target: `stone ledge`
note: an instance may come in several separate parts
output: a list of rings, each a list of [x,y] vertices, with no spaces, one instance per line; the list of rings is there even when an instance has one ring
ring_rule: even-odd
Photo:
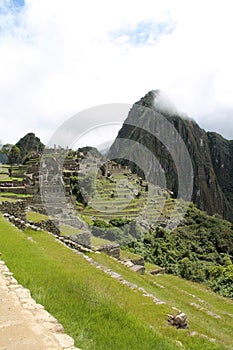
[[[50,314],[45,310],[43,305],[39,304],[32,298],[29,290],[20,285],[9,270],[4,261],[0,259],[0,271],[6,283],[6,287],[2,285],[2,288],[6,290],[14,297],[15,301],[21,305],[24,311],[28,316],[31,319],[35,321],[35,330],[38,334],[42,334],[44,337],[48,338],[48,342],[50,342],[49,338],[52,336],[57,343],[58,347],[53,347],[54,350],[57,350],[61,348],[64,350],[82,350],[74,346],[74,342],[73,338],[68,335],[64,333],[64,329],[62,325]]]

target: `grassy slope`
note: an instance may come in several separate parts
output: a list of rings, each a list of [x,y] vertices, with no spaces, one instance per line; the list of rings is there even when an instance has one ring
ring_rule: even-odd
[[[126,279],[149,291],[168,303],[164,305],[155,305],[151,299],[142,296],[142,292],[135,292],[86,262],[83,258],[59,243],[49,234],[42,232],[27,231],[23,233],[7,222],[0,215],[0,250],[5,261],[20,283],[31,290],[33,297],[58,319],[64,326],[67,333],[74,337],[77,346],[83,349],[121,349],[126,350],[135,349],[139,350],[144,349],[177,349],[181,348],[174,343],[175,339],[181,341],[184,345],[183,349],[232,349],[231,345],[233,340],[232,331],[233,304],[227,300],[207,291],[204,287],[180,279],[172,276],[139,276],[112,259],[104,255],[91,254],[93,258],[123,275]],[[187,313],[190,326],[190,330],[177,330],[167,325],[166,314],[171,312],[171,306],[176,306]],[[220,320],[211,317],[189,305],[190,300],[194,300],[187,293],[194,294],[209,303],[208,308],[212,310],[221,316]],[[217,339],[217,344],[210,343],[208,340],[197,337],[190,337],[189,333],[194,330]],[[161,289],[153,282],[159,281],[166,289]],[[27,239],[28,235],[32,237],[35,242]]]
[[[73,336],[77,345],[83,349],[149,349],[178,349],[170,341],[158,335],[128,310],[114,302],[114,297],[121,293],[125,293],[125,299],[132,299],[134,303],[140,303],[140,295],[134,296],[134,292],[122,286],[116,281],[90,265],[80,256],[55,241],[51,235],[43,232],[36,233],[32,231],[21,232],[0,218],[0,245],[3,258],[20,283],[31,290],[33,296],[38,302],[43,304],[46,308],[50,312],[64,325],[66,332]],[[26,239],[29,234],[36,243]]]
[[[121,274],[126,279],[130,280],[140,286],[144,287],[148,292],[153,294],[165,302],[170,307],[174,306],[187,314],[190,328],[190,332],[195,331],[201,334],[205,334],[210,338],[215,338],[223,344],[229,347],[229,349],[233,349],[232,344],[233,340],[232,335],[233,304],[231,300],[222,297],[212,292],[203,285],[185,280],[175,276],[165,274],[157,276],[153,276],[148,273],[144,277],[136,274],[132,275],[129,269],[114,261],[109,257],[102,254],[92,256],[95,260]],[[216,319],[212,316],[210,316],[205,312],[210,310],[214,314],[220,316],[220,319]],[[198,311],[191,303],[197,304],[203,307],[205,309]],[[183,334],[179,333],[176,335],[180,341],[184,342]],[[192,341],[186,340],[189,345],[188,349],[192,348]],[[166,334],[171,336],[169,328],[166,332]],[[157,324],[157,330],[161,326]],[[203,345],[199,348],[204,349]]]

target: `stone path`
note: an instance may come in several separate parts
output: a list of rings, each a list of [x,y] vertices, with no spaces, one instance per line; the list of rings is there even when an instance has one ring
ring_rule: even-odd
[[[65,334],[61,324],[45,310],[43,306],[38,304],[31,298],[30,291],[19,285],[3,261],[0,259],[0,350],[80,350],[74,346],[74,340],[69,336]]]

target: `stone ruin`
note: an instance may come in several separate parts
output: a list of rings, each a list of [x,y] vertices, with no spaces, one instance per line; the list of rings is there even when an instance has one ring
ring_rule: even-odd
[[[49,220],[43,220],[39,222],[34,223],[29,221],[29,224],[31,224],[40,229],[54,234],[55,235],[60,235],[59,222],[58,220],[53,220],[47,219]]]
[[[98,248],[98,251],[102,251],[106,253],[108,255],[113,257],[118,260],[120,259],[120,248],[119,244],[104,244],[102,247]]]
[[[84,246],[85,247],[89,247],[90,249],[91,245],[91,233],[87,231],[85,232],[83,232],[80,234],[73,235],[69,236],[69,239],[74,242]]]
[[[0,203],[0,210],[3,214],[6,213],[10,216],[13,216],[25,222],[26,222],[26,203],[23,201],[18,201],[14,203],[13,202],[3,201],[4,202]]]
[[[32,229],[36,231],[39,230],[43,230],[51,233],[56,236],[60,236],[59,220],[55,219],[51,220],[52,219],[44,220],[39,222],[27,221],[26,212],[28,208],[26,201],[22,201],[12,202],[5,201],[0,204],[0,210],[5,218],[21,230],[24,230],[28,228]],[[74,242],[85,247],[91,247],[91,233],[85,230],[78,234],[69,237],[70,241]],[[71,223],[69,220],[69,224]]]

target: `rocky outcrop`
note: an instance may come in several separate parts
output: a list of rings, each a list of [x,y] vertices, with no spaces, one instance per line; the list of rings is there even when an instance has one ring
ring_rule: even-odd
[[[230,203],[231,207],[233,207],[233,141],[227,140],[220,135],[216,133],[212,132],[207,133],[211,157],[214,170],[219,184],[228,202]]]

